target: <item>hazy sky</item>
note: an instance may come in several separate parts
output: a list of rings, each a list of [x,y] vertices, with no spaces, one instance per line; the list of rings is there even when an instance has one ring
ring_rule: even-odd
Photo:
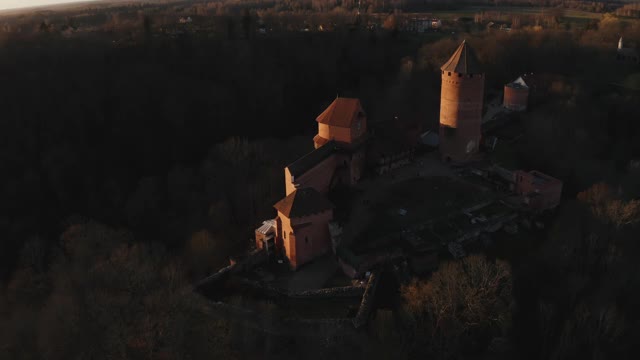
[[[0,0],[0,10],[18,8],[46,5],[77,2],[86,1],[88,0]]]

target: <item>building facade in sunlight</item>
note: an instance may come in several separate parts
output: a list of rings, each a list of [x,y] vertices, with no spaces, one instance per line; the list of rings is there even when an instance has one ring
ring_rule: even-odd
[[[266,221],[256,231],[256,244],[258,248],[280,253],[285,255],[294,269],[331,250],[331,241],[329,231],[329,222],[333,220],[333,206],[326,196],[329,191],[337,186],[351,186],[356,184],[362,176],[366,163],[367,118],[359,99],[337,97],[316,119],[318,126],[318,132],[314,139],[314,150],[287,166],[284,170],[286,197],[274,205],[278,213],[277,219]]]
[[[440,150],[443,160],[450,162],[463,162],[471,160],[478,151],[481,138],[481,128],[485,77],[474,51],[464,40],[450,58],[441,68],[442,83],[441,96],[439,142]]]

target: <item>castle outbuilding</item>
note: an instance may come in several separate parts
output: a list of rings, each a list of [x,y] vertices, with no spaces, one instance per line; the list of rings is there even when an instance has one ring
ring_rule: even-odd
[[[275,245],[277,249],[281,249],[289,260],[291,267],[294,269],[331,250],[331,240],[329,230],[329,223],[333,217],[333,204],[322,194],[313,188],[303,188],[294,191],[274,205],[278,215],[275,220]]]
[[[481,128],[484,92],[484,86],[485,76],[481,69],[480,64],[473,49],[464,40],[450,58],[441,68],[442,79],[440,116],[439,145],[442,157],[444,161],[462,162],[469,161],[478,151],[481,138]]]
[[[525,111],[527,108],[529,92],[529,88],[521,76],[519,78],[512,82],[505,85],[504,90],[503,107],[510,110],[515,111]]]
[[[514,172],[515,180],[515,192],[523,197],[524,202],[532,209],[537,210],[545,210],[555,208],[560,202],[563,183],[559,180],[536,170],[528,172],[519,170]]]

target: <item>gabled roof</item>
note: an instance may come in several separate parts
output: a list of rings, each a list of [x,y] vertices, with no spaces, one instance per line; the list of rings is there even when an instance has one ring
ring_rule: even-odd
[[[462,74],[477,74],[482,73],[481,67],[473,49],[464,40],[456,50],[451,57],[441,68],[442,71],[459,73]]]
[[[334,205],[323,195],[313,188],[304,188],[302,189],[297,189],[274,205],[277,210],[289,218],[301,217],[329,210],[334,208]]]
[[[336,145],[335,141],[331,140],[322,146],[303,156],[294,162],[287,166],[291,174],[295,177],[299,176],[303,174],[333,154],[334,150],[336,149]]]
[[[358,98],[336,98],[316,119],[317,122],[332,126],[350,128],[359,117],[359,114],[365,115]]]

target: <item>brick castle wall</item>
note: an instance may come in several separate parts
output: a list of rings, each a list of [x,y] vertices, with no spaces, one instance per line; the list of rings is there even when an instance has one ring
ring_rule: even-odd
[[[481,135],[481,126],[484,92],[484,74],[462,74],[442,71],[442,78],[440,118],[440,150],[444,159],[455,161],[465,161],[478,151]]]

